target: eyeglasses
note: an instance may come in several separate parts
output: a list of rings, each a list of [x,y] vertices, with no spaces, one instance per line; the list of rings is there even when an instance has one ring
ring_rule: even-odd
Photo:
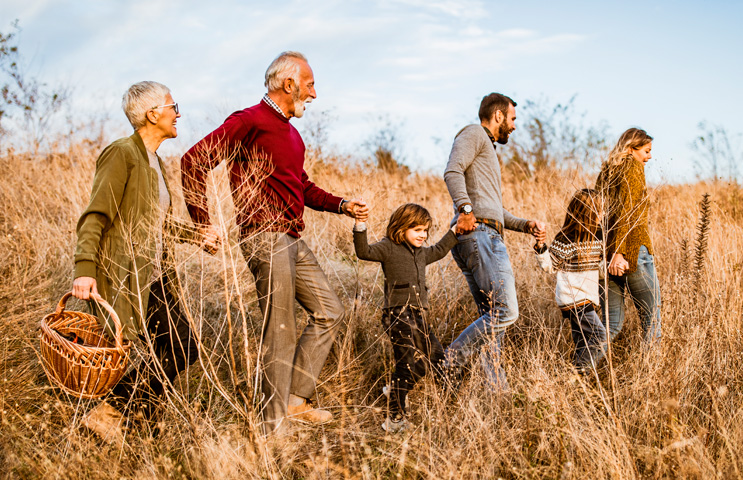
[[[179,114],[179,108],[177,103],[173,103],[171,104],[161,105],[153,107],[150,109],[152,110],[160,108],[169,107],[173,107],[176,114],[176,115]]]

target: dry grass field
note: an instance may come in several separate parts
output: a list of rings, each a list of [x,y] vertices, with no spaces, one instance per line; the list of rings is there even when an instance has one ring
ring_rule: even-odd
[[[504,361],[513,393],[494,398],[476,369],[456,395],[442,395],[428,378],[411,393],[413,431],[389,436],[380,429],[386,405],[382,390],[392,370],[391,349],[380,324],[382,272],[377,263],[359,262],[353,254],[351,218],[308,211],[305,236],[347,308],[347,317],[320,379],[316,402],[334,413],[333,423],[315,427],[296,425],[284,436],[264,439],[259,436],[255,386],[257,349],[261,320],[251,276],[239,250],[223,168],[215,172],[210,199],[229,241],[214,257],[185,244],[177,252],[184,300],[200,340],[201,359],[177,381],[167,398],[157,435],[134,418],[122,449],[105,444],[82,427],[79,420],[95,402],[73,399],[49,384],[39,360],[39,322],[71,286],[76,222],[87,201],[96,157],[104,144],[79,143],[58,154],[25,155],[9,152],[0,157],[0,287],[0,478],[291,478],[302,479],[339,478],[593,478],[740,478],[743,474],[743,190],[738,184],[708,183],[652,187],[651,229],[662,293],[663,342],[648,351],[640,342],[639,320],[632,306],[623,333],[612,346],[609,364],[594,377],[580,377],[572,370],[570,330],[553,303],[554,279],[538,270],[528,235],[505,234],[516,277],[521,317],[505,338]],[[426,205],[435,217],[434,240],[446,230],[452,206],[440,173],[415,173],[355,163],[311,152],[307,169],[317,184],[342,196],[361,196],[371,204],[370,239],[381,238],[392,208],[409,201]],[[565,204],[575,189],[593,184],[596,172],[543,169],[532,177],[504,168],[504,203],[515,215],[547,221],[551,239],[563,220]],[[427,270],[432,306],[429,317],[445,347],[475,317],[475,307],[461,273],[449,255]],[[706,248],[698,248],[699,203],[704,193],[711,194]],[[170,158],[168,174],[176,178],[177,159]],[[187,219],[181,198],[179,215]],[[299,311],[300,328],[306,316]]]

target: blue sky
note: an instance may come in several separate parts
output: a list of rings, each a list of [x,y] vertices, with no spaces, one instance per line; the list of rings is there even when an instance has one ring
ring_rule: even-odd
[[[74,88],[74,114],[94,118],[110,112],[112,138],[125,131],[127,125],[118,103],[128,85],[146,78],[168,84],[182,109],[178,140],[164,145],[165,152],[181,152],[218,125],[232,111],[255,104],[264,93],[263,75],[268,64],[280,51],[291,49],[306,53],[315,72],[318,99],[309,106],[306,118],[292,120],[298,128],[323,121],[330,142],[343,152],[362,155],[362,145],[380,126],[380,115],[396,124],[407,164],[436,171],[443,169],[453,137],[462,126],[475,121],[480,98],[493,90],[512,96],[517,102],[544,97],[555,103],[568,101],[574,94],[576,111],[585,113],[587,123],[607,122],[612,140],[628,126],[641,126],[654,136],[654,161],[648,167],[648,176],[656,182],[692,180],[693,154],[690,147],[700,121],[723,125],[732,135],[743,132],[738,110],[743,107],[741,48],[743,44],[743,1],[633,1],[611,2],[581,1],[534,1],[508,2],[473,0],[302,1],[268,2],[244,1],[105,1],[4,0],[0,6],[0,31],[7,32],[13,18],[21,21],[20,47],[39,77],[51,84],[68,84]]]

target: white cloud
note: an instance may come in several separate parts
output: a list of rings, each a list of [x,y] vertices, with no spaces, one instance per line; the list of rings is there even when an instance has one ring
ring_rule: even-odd
[[[545,35],[534,29],[505,29],[481,0],[403,0],[374,3],[332,0],[312,3],[290,0],[279,8],[268,2],[178,2],[141,0],[125,3],[102,3],[80,0],[61,23],[65,10],[56,2],[30,2],[37,12],[31,21],[41,26],[34,35],[46,36],[47,56],[59,70],[65,71],[83,94],[107,95],[117,100],[128,85],[148,77],[169,84],[182,107],[181,136],[194,140],[212,128],[230,112],[257,102],[263,91],[263,73],[269,62],[282,50],[297,49],[307,54],[315,71],[319,97],[309,110],[333,110],[339,119],[330,137],[348,147],[368,138],[370,120],[386,114],[402,122],[401,132],[410,141],[408,158],[430,159],[441,155],[432,153],[431,137],[450,138],[456,131],[458,123],[476,117],[476,99],[493,89],[489,79],[501,72],[512,57],[550,55],[580,43],[583,37],[576,34]],[[57,50],[54,39],[62,39]]]

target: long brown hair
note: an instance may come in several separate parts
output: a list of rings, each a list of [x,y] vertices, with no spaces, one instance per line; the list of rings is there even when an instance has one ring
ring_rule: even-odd
[[[571,199],[568,205],[564,223],[560,233],[568,240],[572,242],[577,242],[590,241],[598,238],[598,233],[600,225],[600,220],[602,212],[601,198],[597,191],[593,189],[585,188],[576,192]]]
[[[422,225],[430,228],[432,223],[432,218],[427,209],[417,204],[409,203],[401,206],[396,209],[391,216],[386,232],[386,236],[393,242],[397,244],[404,244],[404,234],[407,229]]]

